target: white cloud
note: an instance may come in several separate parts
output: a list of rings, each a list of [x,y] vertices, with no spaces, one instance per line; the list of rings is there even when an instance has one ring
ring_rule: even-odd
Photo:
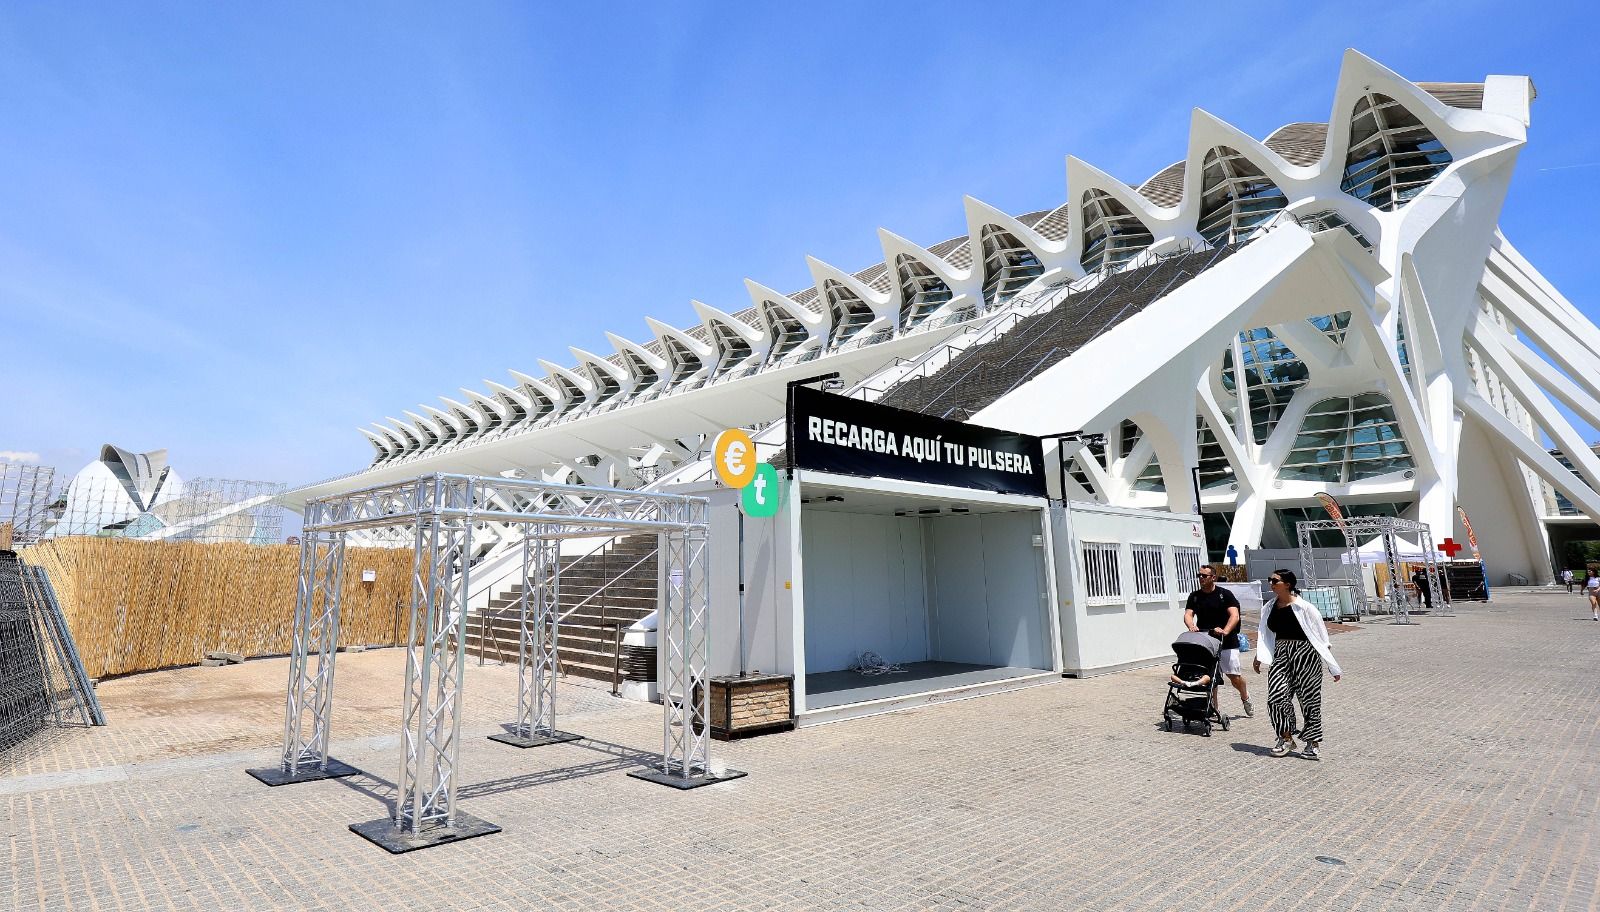
[[[0,462],[21,463],[38,463],[41,459],[40,454],[35,452],[18,451],[0,450]]]

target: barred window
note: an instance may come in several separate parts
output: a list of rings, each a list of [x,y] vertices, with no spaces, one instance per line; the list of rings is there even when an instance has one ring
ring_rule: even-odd
[[[1168,582],[1165,570],[1164,549],[1161,545],[1141,544],[1132,544],[1132,553],[1136,597],[1141,598],[1165,598],[1168,594]]]
[[[1180,589],[1185,586],[1194,586],[1197,574],[1203,562],[1203,555],[1202,548],[1193,546],[1174,546],[1174,557],[1175,569]]]
[[[1120,604],[1123,600],[1122,581],[1120,571],[1120,542],[1084,542],[1082,548],[1084,561],[1086,605]]]

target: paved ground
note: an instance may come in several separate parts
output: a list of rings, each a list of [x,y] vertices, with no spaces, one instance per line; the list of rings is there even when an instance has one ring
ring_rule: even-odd
[[[273,762],[284,662],[150,674],[100,686],[113,727],[50,741],[0,777],[0,909],[1042,909],[1505,909],[1600,909],[1600,661],[1600,630],[1575,596],[1513,593],[1410,628],[1368,625],[1334,639],[1348,677],[1328,686],[1326,760],[1270,759],[1265,712],[1209,739],[1160,730],[1161,669],[1147,669],[713,747],[750,777],[683,794],[623,775],[659,744],[660,711],[568,686],[565,725],[590,739],[523,752],[481,738],[510,713],[511,669],[472,669],[461,808],[506,827],[501,835],[394,857],[347,831],[346,825],[387,815],[397,761],[398,652],[341,656],[337,756],[370,772],[359,778],[266,789],[242,771]]]

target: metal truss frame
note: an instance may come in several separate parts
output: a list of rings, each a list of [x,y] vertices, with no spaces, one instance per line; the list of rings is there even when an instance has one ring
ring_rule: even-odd
[[[549,527],[539,525],[523,538],[521,550],[521,577],[523,581],[519,599],[518,688],[517,717],[505,734],[492,735],[489,739],[519,747],[532,747],[575,740],[581,736],[556,729],[555,683],[559,667],[559,654],[561,556],[558,540],[547,537]]]
[[[1395,517],[1357,517],[1353,518],[1303,521],[1296,524],[1302,572],[1302,576],[1311,584],[1319,583],[1311,542],[1311,533],[1321,531],[1339,531],[1344,538],[1349,576],[1344,582],[1354,585],[1358,615],[1384,613],[1392,615],[1394,624],[1410,624],[1411,601],[1400,575],[1401,560],[1395,540],[1398,535],[1414,535],[1423,556],[1430,591],[1438,597],[1440,609],[1435,613],[1448,617],[1452,612],[1447,578],[1438,565],[1430,527],[1426,523]],[[1359,539],[1375,535],[1381,536],[1390,583],[1383,598],[1369,597],[1361,578]]]
[[[248,771],[269,786],[353,775],[357,770],[330,757],[328,747],[339,624],[339,593],[342,588],[345,543],[343,535],[309,530],[302,538],[282,749],[279,767]]]
[[[744,774],[713,769],[709,758],[709,512],[705,498],[522,479],[433,474],[311,501],[306,508],[281,766],[249,772],[272,785],[357,772],[328,756],[345,536],[371,530],[413,530],[413,579],[403,703],[402,760],[393,815],[350,828],[395,853],[498,831],[498,827],[457,810],[466,624],[475,528],[515,527],[523,536],[518,716],[499,741],[525,746],[577,738],[554,729],[561,539],[654,531],[667,542],[660,632],[666,643],[667,687],[663,695],[663,748],[660,763],[630,775],[688,789]]]

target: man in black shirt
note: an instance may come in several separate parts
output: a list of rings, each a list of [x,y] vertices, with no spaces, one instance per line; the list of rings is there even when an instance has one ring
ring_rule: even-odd
[[[1223,642],[1219,660],[1219,670],[1240,693],[1246,717],[1254,715],[1239,655],[1240,607],[1236,597],[1229,591],[1216,585],[1215,571],[1210,566],[1201,566],[1197,573],[1200,588],[1189,594],[1184,614],[1185,624],[1190,631],[1197,632],[1204,631]]]

